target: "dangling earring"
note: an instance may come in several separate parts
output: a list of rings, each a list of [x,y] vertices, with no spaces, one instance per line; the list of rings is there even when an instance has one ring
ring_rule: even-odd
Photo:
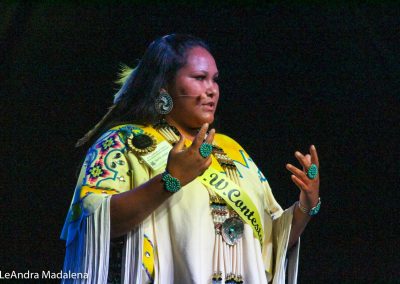
[[[158,114],[165,115],[169,113],[170,113],[173,107],[173,102],[171,97],[167,92],[163,90],[164,91],[160,91],[160,93],[155,100],[155,108]]]

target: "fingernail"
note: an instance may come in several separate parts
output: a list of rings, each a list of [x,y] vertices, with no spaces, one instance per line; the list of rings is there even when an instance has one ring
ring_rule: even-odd
[[[295,154],[296,156],[300,156],[300,152],[296,151]]]
[[[313,150],[317,150],[316,149],[314,145],[311,145],[311,149]]]

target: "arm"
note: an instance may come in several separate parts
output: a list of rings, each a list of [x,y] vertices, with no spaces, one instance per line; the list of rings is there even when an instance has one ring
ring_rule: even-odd
[[[306,171],[310,166],[311,164],[315,164],[319,169],[319,164],[317,152],[313,144],[310,148],[310,155],[308,154],[305,156],[298,152],[295,153],[296,158],[298,159],[303,168],[303,171],[297,168],[290,164],[287,164],[287,168],[292,174],[292,180],[300,190],[300,195],[299,200],[303,207],[310,209],[316,206],[318,202],[319,194],[319,186],[320,182],[319,175],[315,178],[311,179],[307,176]],[[292,226],[290,235],[289,240],[289,248],[293,246],[297,241],[300,236],[304,230],[306,226],[312,217],[302,211],[297,205],[293,214]]]
[[[161,204],[173,194],[164,189],[164,183],[161,179],[161,175],[158,175],[150,180],[149,181],[134,189],[120,194],[115,195],[111,198],[110,205],[111,231],[111,238],[114,238],[123,235],[140,223],[156,209]]]
[[[149,181],[134,189],[120,194],[114,195],[111,199],[110,209],[111,227],[111,238],[120,236],[131,230],[147,217],[173,194],[164,189],[164,183],[161,178],[160,174],[149,180]],[[174,177],[178,178],[183,186],[192,181],[209,167],[211,163],[211,157],[205,158],[201,157],[199,153],[199,148],[202,143],[209,124],[205,124],[198,133],[190,147],[184,150],[184,139],[182,135],[180,140],[170,152],[167,165],[168,172]],[[212,143],[215,131],[211,130],[206,140],[207,143]]]

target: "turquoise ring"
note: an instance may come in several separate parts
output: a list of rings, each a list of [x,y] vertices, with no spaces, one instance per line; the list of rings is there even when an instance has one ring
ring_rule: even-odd
[[[212,152],[212,145],[208,143],[202,143],[199,149],[200,155],[204,158],[206,158],[210,156]]]
[[[311,164],[311,165],[308,170],[307,172],[307,176],[311,179],[315,179],[317,177],[318,173],[318,168],[315,164]]]

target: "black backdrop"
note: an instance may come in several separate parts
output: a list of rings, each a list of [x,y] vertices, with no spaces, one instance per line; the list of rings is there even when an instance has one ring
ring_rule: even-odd
[[[64,243],[58,238],[72,195],[78,168],[85,151],[73,148],[76,140],[98,121],[111,103],[116,86],[114,82],[120,62],[134,66],[150,42],[158,36],[173,32],[192,33],[207,40],[211,46],[221,73],[221,99],[218,114],[219,130],[240,141],[266,175],[282,207],[289,207],[297,198],[298,190],[291,182],[284,163],[294,162],[294,150],[306,151],[311,143],[316,145],[320,155],[322,208],[320,213],[309,225],[302,238],[299,278],[300,283],[400,281],[400,264],[398,251],[399,153],[398,149],[400,50],[400,6],[392,4],[342,5],[239,5],[128,4],[124,2],[117,4],[29,4],[17,1],[0,4],[1,66],[1,214],[1,240],[0,269],[3,273],[13,271],[22,272],[59,271],[63,261]]]

